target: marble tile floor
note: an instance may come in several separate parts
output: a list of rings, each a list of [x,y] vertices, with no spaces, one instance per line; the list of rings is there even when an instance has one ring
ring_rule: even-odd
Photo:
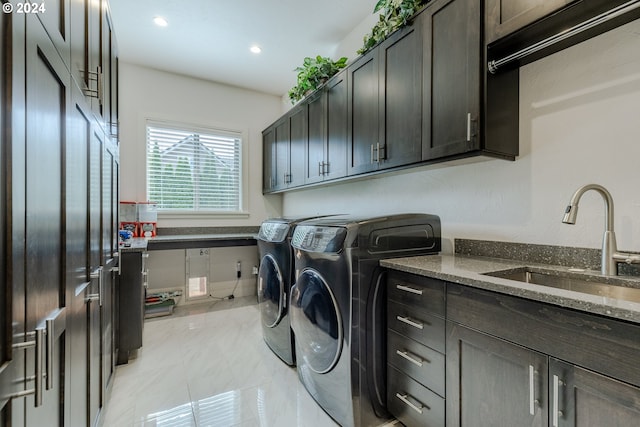
[[[259,311],[254,297],[243,297],[205,305],[177,307],[173,315],[149,319],[145,322],[142,347],[135,358],[117,368],[111,395],[107,403],[101,420],[104,427],[128,427],[151,426],[163,427],[212,426],[270,426],[333,427],[338,426],[314,401],[299,382],[295,368],[289,367],[273,354],[262,339]]]

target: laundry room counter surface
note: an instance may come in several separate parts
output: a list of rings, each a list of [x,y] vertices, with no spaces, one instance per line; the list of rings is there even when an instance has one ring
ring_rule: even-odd
[[[171,235],[160,235],[148,239],[147,246],[147,250],[181,249],[194,248],[221,247],[246,246],[252,246],[257,244],[256,240],[257,236],[255,233],[223,233],[221,234],[193,234]]]
[[[525,267],[546,270],[555,275],[578,275],[584,280],[640,289],[640,277],[632,276],[618,276],[610,278],[601,276],[597,270],[579,270],[568,267],[512,260],[455,254],[457,255],[432,255],[381,260],[380,264],[384,267],[464,285],[547,303],[591,313],[624,320],[640,324],[640,303],[551,287],[490,276],[484,274],[498,271],[525,268]]]

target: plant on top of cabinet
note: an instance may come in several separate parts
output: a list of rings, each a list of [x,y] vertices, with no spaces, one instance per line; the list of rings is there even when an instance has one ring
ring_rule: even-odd
[[[293,104],[302,99],[307,95],[314,91],[318,88],[341,69],[345,67],[347,63],[347,57],[342,57],[336,61],[319,55],[314,58],[310,57],[305,57],[302,65],[293,70],[298,72],[296,86],[290,89],[288,94]]]
[[[369,34],[365,35],[363,47],[356,52],[359,54],[364,54],[377,44],[385,39],[396,30],[407,25],[410,19],[418,10],[422,5],[426,4],[430,0],[379,0],[374,9],[373,13],[380,12],[379,16],[379,20],[374,26]]]

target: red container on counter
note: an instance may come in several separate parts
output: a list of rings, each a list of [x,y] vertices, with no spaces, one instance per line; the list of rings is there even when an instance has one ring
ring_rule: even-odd
[[[141,202],[137,204],[138,208],[138,237],[155,237],[157,233],[157,202]]]
[[[130,231],[133,235],[133,237],[138,237],[138,220],[137,203],[129,201],[121,201],[119,207],[119,215],[120,219],[119,228],[121,230],[125,230]]]

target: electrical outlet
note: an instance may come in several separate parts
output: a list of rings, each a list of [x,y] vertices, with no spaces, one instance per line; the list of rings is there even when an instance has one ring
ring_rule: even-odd
[[[237,277],[237,278],[241,278],[241,261],[237,261],[236,267]]]

